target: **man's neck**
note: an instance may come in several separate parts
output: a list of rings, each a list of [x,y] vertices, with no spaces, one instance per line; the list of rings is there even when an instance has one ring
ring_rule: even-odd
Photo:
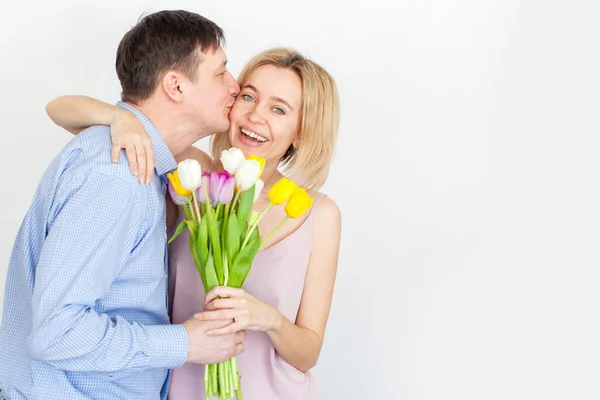
[[[131,106],[134,107],[147,117],[154,126],[170,151],[175,158],[182,153],[199,140],[210,135],[210,133],[204,133],[198,130],[197,126],[188,123],[185,117],[178,114],[176,110],[170,109],[168,105],[159,105],[151,101],[140,104],[127,103]]]

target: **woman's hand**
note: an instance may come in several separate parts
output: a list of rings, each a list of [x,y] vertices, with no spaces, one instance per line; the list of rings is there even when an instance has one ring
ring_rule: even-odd
[[[205,310],[194,317],[203,320],[212,320],[233,319],[234,323],[222,328],[209,331],[206,335],[221,335],[236,332],[241,330],[266,331],[276,329],[280,326],[282,316],[274,307],[259,300],[241,289],[222,286],[217,286],[208,292],[205,301]]]
[[[154,174],[155,159],[152,147],[152,143],[143,125],[133,113],[127,110],[122,109],[118,109],[114,116],[113,121],[110,125],[111,136],[112,140],[112,162],[118,162],[120,150],[125,149],[131,172],[138,177],[140,183],[150,183]]]

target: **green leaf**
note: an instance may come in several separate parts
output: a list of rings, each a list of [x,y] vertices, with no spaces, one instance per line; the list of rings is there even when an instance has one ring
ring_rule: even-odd
[[[219,279],[219,284],[223,285],[224,281],[223,260],[222,256],[220,238],[218,224],[215,218],[214,210],[209,207],[205,216],[208,220],[208,236],[210,240],[212,252],[214,257],[214,262],[217,275]]]
[[[221,221],[223,218],[223,211],[224,207],[223,205],[219,203],[217,206],[215,214],[218,221]]]
[[[186,227],[186,221],[181,221],[177,227],[174,233],[170,239],[169,238],[168,243],[170,243],[176,239]]]
[[[256,235],[248,244],[245,248],[241,250],[234,260],[231,269],[228,286],[239,288],[241,288],[249,272],[255,257],[260,247],[260,238],[257,233]]]
[[[242,191],[237,217],[238,215],[238,224],[240,232],[245,232],[246,225],[251,209],[254,200],[255,186],[254,184],[251,188],[243,192]]]
[[[200,275],[205,291],[207,291],[206,273],[206,269],[205,265],[206,264],[201,262],[199,254],[198,249],[193,240],[190,240],[190,251],[192,255],[195,265]]]
[[[184,204],[183,207],[186,217],[188,220],[192,220],[193,219],[188,205],[186,204]]]
[[[223,226],[228,227],[229,216],[230,212],[230,203],[228,203],[225,207],[224,215],[222,223],[223,223]],[[226,246],[226,233],[227,229],[222,229],[220,230],[221,234],[221,243],[225,243]]]
[[[213,254],[209,253],[207,261],[205,268],[205,273],[206,279],[205,288],[206,292],[207,292],[214,287],[220,284],[216,273],[216,269],[214,261]]]
[[[195,241],[195,246],[198,252],[198,255],[202,264],[202,265],[206,265],[207,260],[208,256],[208,234],[207,219],[203,218],[200,223],[197,237]]]
[[[259,240],[260,243],[261,239],[259,230],[258,225],[257,225],[254,230],[251,234],[250,236],[250,240]]]
[[[198,233],[199,227],[199,223],[197,220],[193,220],[187,221],[189,220],[184,220],[184,221],[187,225],[190,232],[190,236],[192,240],[196,241]]]
[[[240,249],[240,232],[236,214],[237,213],[233,212],[228,222],[226,233],[226,242],[225,240],[227,256],[229,260],[234,260],[238,253]]]

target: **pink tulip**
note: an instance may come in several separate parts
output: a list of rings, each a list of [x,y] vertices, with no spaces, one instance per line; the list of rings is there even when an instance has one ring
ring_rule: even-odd
[[[218,183],[220,187],[218,192],[218,196],[216,196],[216,201],[221,204],[225,204],[230,202],[233,198],[235,183],[235,178],[227,171],[225,170],[218,174]]]
[[[206,200],[205,197],[205,187],[210,197],[210,186],[211,174],[205,171],[202,175],[201,180],[201,184],[199,188],[197,189],[196,193],[197,199],[200,203],[204,204]]]
[[[206,172],[202,174],[202,183],[197,192],[198,199],[201,203],[205,203],[205,186],[210,200],[214,208],[218,204],[225,204],[231,201],[233,197],[235,184],[235,180],[228,171],[223,171],[219,173],[214,172],[210,174]]]

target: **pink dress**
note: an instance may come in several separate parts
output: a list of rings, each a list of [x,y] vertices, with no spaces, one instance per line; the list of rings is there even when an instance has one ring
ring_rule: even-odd
[[[312,240],[312,209],[311,214],[297,230],[280,242],[258,253],[243,287],[250,294],[263,301],[276,307],[285,317],[294,322],[298,312],[310,256]],[[241,376],[242,394],[244,400],[316,400],[321,398],[314,378],[310,371],[304,373],[292,366],[279,356],[268,336],[265,332],[248,331],[245,343],[245,351],[237,357],[239,372]],[[181,323],[203,309],[205,295],[201,280],[192,259],[189,249],[189,236],[187,230],[169,245],[169,291],[172,319],[172,323]],[[204,399],[204,365],[187,364],[173,371],[168,396],[169,400],[181,400]],[[319,201],[318,197],[313,206]]]

